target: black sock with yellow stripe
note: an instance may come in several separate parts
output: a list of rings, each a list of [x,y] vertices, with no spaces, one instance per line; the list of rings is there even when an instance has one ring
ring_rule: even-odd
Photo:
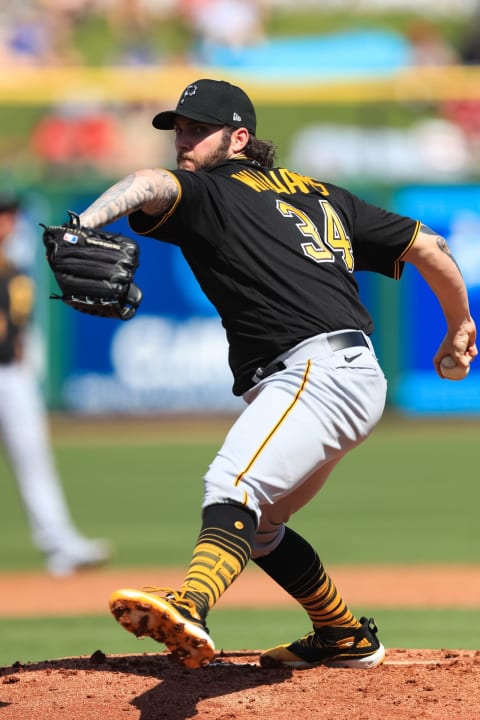
[[[180,592],[194,603],[200,616],[204,619],[208,612],[243,570],[251,557],[251,549],[256,528],[256,520],[252,513],[244,508],[233,504],[215,504],[204,509],[202,517],[202,528],[194,550],[189,568]]]
[[[359,627],[360,624],[350,611],[325,570],[318,555],[312,546],[305,539],[286,526],[284,537],[278,547],[267,556],[254,559],[255,563],[283,588],[306,610],[315,628],[328,626]]]

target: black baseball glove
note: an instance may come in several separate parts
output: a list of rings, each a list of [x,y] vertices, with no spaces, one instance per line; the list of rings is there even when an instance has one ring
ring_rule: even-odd
[[[63,295],[50,295],[54,299],[60,299],[68,305],[79,311],[99,316],[128,320],[134,316],[142,298],[142,292],[133,282],[134,274],[138,266],[139,247],[135,241],[124,236],[82,227],[78,215],[69,211],[70,221],[60,226],[52,226],[40,225],[44,228],[43,237],[47,259]]]

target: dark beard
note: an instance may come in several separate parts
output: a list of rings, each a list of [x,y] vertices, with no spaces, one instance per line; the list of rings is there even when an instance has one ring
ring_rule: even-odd
[[[209,155],[204,160],[195,170],[207,170],[222,162],[227,159],[230,144],[231,130],[230,128],[225,128],[223,129],[221,145]],[[177,156],[177,163],[179,159]]]

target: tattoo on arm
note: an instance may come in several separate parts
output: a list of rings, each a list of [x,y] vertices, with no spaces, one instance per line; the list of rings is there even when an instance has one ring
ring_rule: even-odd
[[[135,211],[141,209],[152,215],[161,215],[170,209],[178,196],[178,187],[171,174],[162,170],[152,170],[132,173],[109,188],[81,214],[81,224],[87,227],[101,227]]]
[[[159,169],[154,172],[149,190],[151,193],[151,199],[144,203],[142,208],[145,213],[153,215],[161,215],[168,211],[174,204],[178,197],[179,189],[177,184],[170,172]]]
[[[447,242],[444,238],[427,226],[422,224],[421,229],[422,233],[430,235],[436,237],[436,243],[441,252],[447,255],[456,266],[459,272],[462,273],[455,259],[452,254]]]

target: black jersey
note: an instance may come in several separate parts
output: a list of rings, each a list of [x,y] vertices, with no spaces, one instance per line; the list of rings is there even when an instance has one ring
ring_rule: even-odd
[[[18,359],[20,338],[22,331],[29,319],[32,310],[33,290],[33,284],[30,278],[19,271],[4,259],[0,257],[0,364],[8,364]]]
[[[415,238],[420,224],[415,220],[389,212],[369,204],[342,188],[307,177],[283,168],[266,169],[248,159],[224,161],[208,171],[171,171],[179,186],[179,197],[171,211],[159,219],[137,211],[130,216],[130,225],[135,232],[178,245],[206,295],[217,309],[227,334],[230,366],[234,376],[233,392],[239,396],[250,387],[255,370],[298,343],[317,334],[351,328],[371,334],[373,327],[370,315],[360,300],[354,270],[369,270],[399,279],[403,266],[401,258]]]

